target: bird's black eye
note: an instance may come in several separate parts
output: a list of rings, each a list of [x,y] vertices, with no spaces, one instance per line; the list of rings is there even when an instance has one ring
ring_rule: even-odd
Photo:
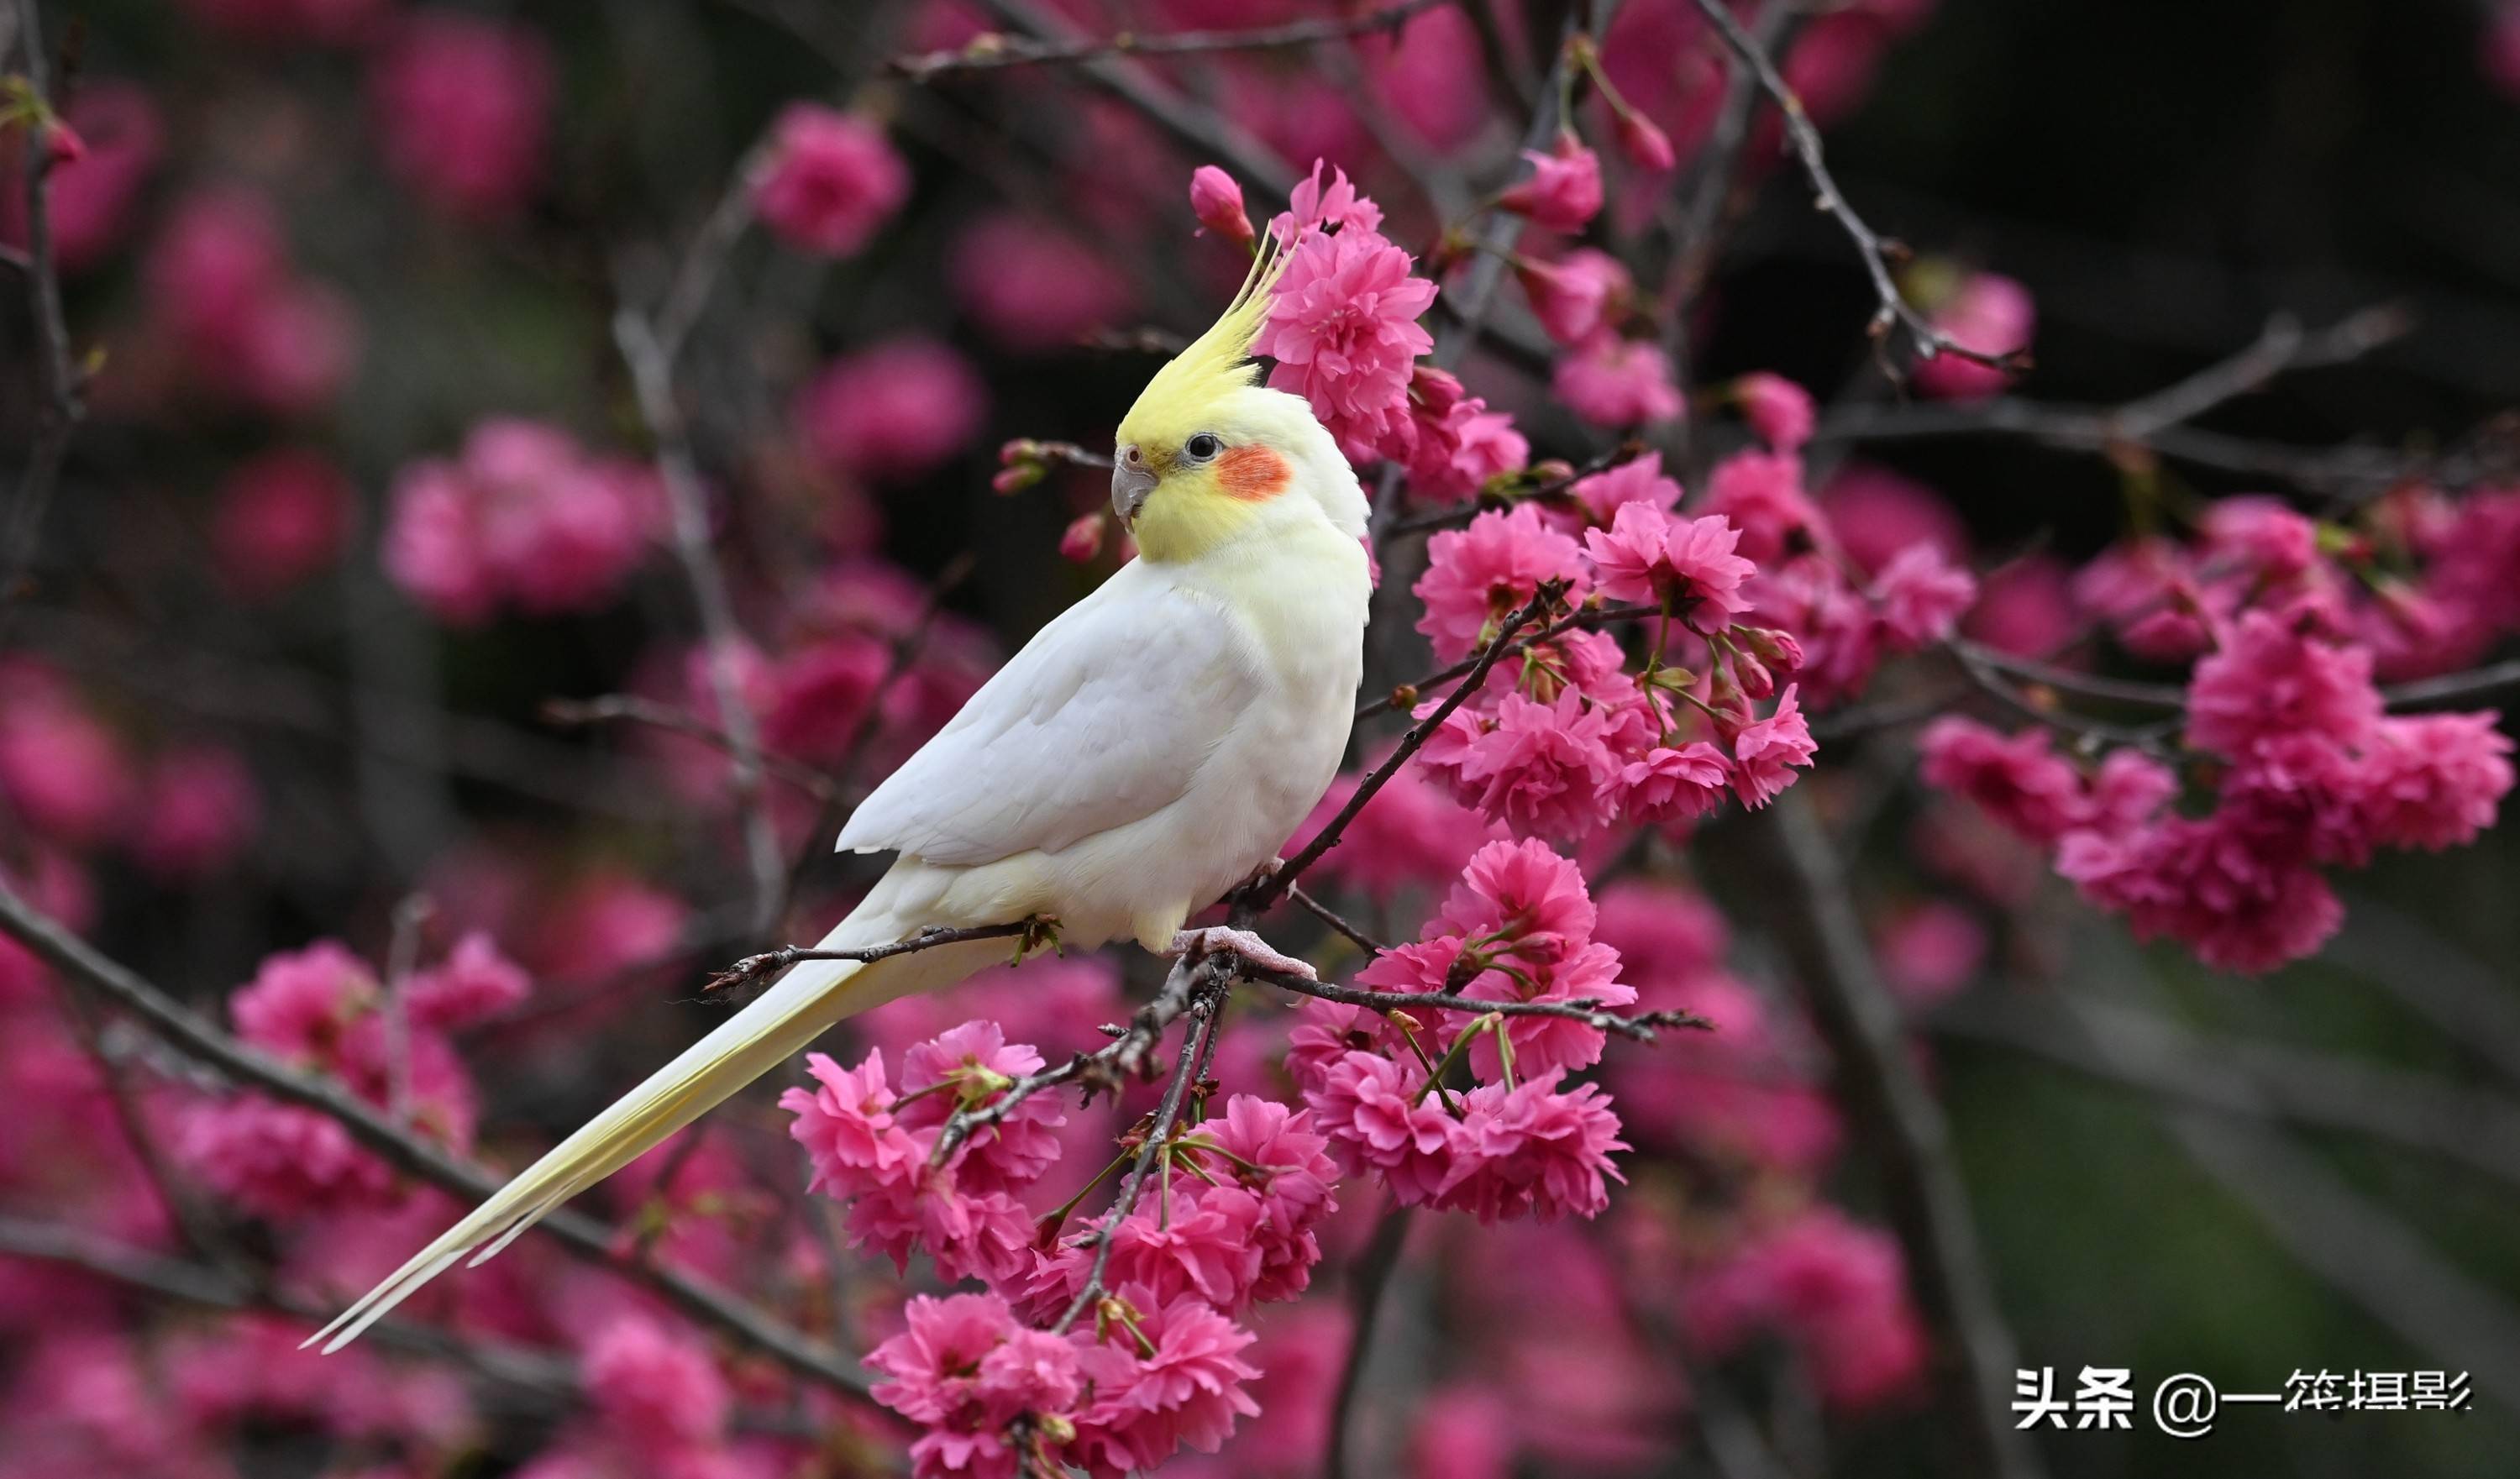
[[[1200,432],[1192,435],[1184,442],[1184,453],[1191,460],[1203,463],[1212,460],[1224,449],[1220,438],[1212,433]]]

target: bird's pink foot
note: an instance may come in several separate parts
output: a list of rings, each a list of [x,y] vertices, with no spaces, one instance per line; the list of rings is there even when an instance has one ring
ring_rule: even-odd
[[[1279,953],[1254,932],[1221,925],[1178,932],[1172,941],[1170,954],[1188,954],[1192,958],[1229,950],[1257,967],[1309,980],[1319,980],[1318,973],[1307,962]]]

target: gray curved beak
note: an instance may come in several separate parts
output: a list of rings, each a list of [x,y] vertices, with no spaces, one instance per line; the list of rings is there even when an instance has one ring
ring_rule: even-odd
[[[1158,477],[1151,470],[1142,465],[1133,466],[1123,461],[1114,466],[1111,481],[1111,505],[1114,513],[1124,525],[1130,525],[1146,500],[1158,483]]]

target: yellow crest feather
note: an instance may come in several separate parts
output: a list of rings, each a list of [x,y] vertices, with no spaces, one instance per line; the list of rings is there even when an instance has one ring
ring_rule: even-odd
[[[1273,291],[1287,258],[1274,232],[1264,233],[1260,248],[1239,290],[1217,321],[1157,371],[1120,425],[1121,442],[1168,444],[1196,428],[1192,425],[1220,397],[1256,382],[1258,369],[1251,359],[1252,345],[1267,316]]]

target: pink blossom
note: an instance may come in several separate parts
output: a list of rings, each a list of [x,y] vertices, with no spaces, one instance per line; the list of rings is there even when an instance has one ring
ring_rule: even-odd
[[[226,584],[252,599],[269,599],[300,584],[335,563],[348,536],[356,494],[345,474],[320,452],[286,448],[259,455],[237,467],[221,484],[211,534],[212,556]]]
[[[83,78],[61,112],[65,122],[87,147],[72,168],[56,165],[48,176],[48,216],[57,265],[66,273],[77,273],[97,264],[127,239],[150,180],[164,154],[164,126],[148,91],[130,82]],[[0,163],[0,242],[22,249],[25,244],[24,190],[13,160]]]
[[[2052,753],[2050,734],[2044,728],[2030,727],[2007,737],[1969,719],[1949,715],[1930,724],[1919,738],[1922,779],[1931,785],[1968,797],[2003,825],[2031,840],[2046,844],[2090,822],[2090,813],[2081,777],[2069,761]]]
[[[1405,444],[1410,488],[1418,497],[1440,502],[1458,502],[1475,496],[1491,477],[1522,468],[1528,461],[1528,444],[1506,415],[1487,412],[1482,398],[1465,396],[1458,379],[1425,363],[1414,366],[1408,397],[1409,422],[1395,439]]]
[[[1961,630],[1972,639],[2004,653],[2035,658],[2054,653],[2079,632],[2066,566],[2052,556],[2033,555],[2010,560],[1984,575],[1978,600],[1963,619]]]
[[[938,1424],[964,1412],[976,1392],[976,1376],[983,1362],[1015,1328],[1012,1314],[1003,1299],[991,1294],[958,1294],[945,1297],[914,1296],[903,1309],[906,1329],[876,1347],[866,1364],[892,1379],[874,1386],[875,1398],[916,1423]]]
[[[1970,273],[1952,295],[1932,315],[1933,328],[1963,348],[1991,355],[2007,355],[2029,347],[2036,315],[2030,291],[2014,279],[1988,272]],[[1964,400],[1987,398],[1999,392],[2009,382],[2006,373],[1948,352],[1916,364],[1912,380],[1920,393],[1937,398]]]
[[[358,323],[348,301],[331,288],[295,278],[274,210],[262,196],[237,187],[199,192],[181,202],[143,264],[153,310],[167,327],[193,378],[211,390],[274,415],[300,415],[319,409],[338,392],[358,360]]]
[[[1150,1191],[1114,1232],[1108,1280],[1138,1285],[1159,1300],[1190,1296],[1229,1314],[1247,1310],[1262,1274],[1264,1251],[1257,1237],[1263,1210],[1260,1199],[1237,1185]],[[1040,1314],[1061,1310],[1083,1284],[1094,1255],[1090,1247],[1080,1242],[1068,1244],[1054,1262],[1058,1271],[1042,1295],[1055,1291],[1056,1297],[1039,1301]]]
[[[1929,1006],[1952,995],[1972,980],[1984,964],[1989,945],[1986,928],[1971,912],[1948,901],[1931,900],[1901,912],[1879,930],[1877,952],[1884,975],[1903,1001],[1912,1008]]]
[[[272,1101],[254,1094],[227,1100],[200,1102],[184,1112],[173,1139],[180,1162],[214,1190],[257,1216],[278,1220],[382,1205],[390,1197],[394,1181],[388,1168],[355,1143],[341,1123],[315,1110]]]
[[[1714,468],[1708,488],[1707,512],[1725,516],[1740,533],[1737,554],[1763,567],[1776,562],[1791,551],[1808,548],[1816,542],[1815,531],[1825,526],[1822,515],[1804,491],[1802,461],[1795,455],[1748,450],[1736,454]]]
[[[1726,796],[1731,778],[1727,759],[1719,748],[1704,741],[1692,741],[1677,747],[1657,746],[1625,766],[1620,780],[1625,791],[1622,811],[1634,821],[1661,825],[1689,821],[1715,810]]]
[[[488,933],[477,929],[466,932],[439,965],[414,973],[403,987],[404,1007],[415,1024],[446,1031],[483,1021],[522,1003],[532,991],[530,975],[502,954]]]
[[[1585,343],[1600,330],[1616,309],[1633,294],[1633,282],[1626,265],[1604,251],[1588,247],[1571,250],[1554,262],[1517,260],[1516,271],[1536,317],[1552,339],[1570,347]]]
[[[1649,425],[1677,417],[1685,408],[1685,399],[1675,383],[1669,358],[1659,346],[1643,340],[1624,338],[1605,330],[1557,360],[1552,375],[1553,394],[1578,416],[1593,425],[1615,428]]]
[[[1131,1470],[1150,1470],[1183,1448],[1214,1454],[1232,1433],[1237,1417],[1257,1415],[1260,1410],[1241,1385],[1260,1374],[1241,1355],[1255,1337],[1192,1295],[1160,1302],[1140,1286],[1123,1286],[1118,1297],[1134,1312],[1134,1329],[1114,1332],[1117,1339],[1133,1343],[1142,1336],[1153,1349],[1098,1383],[1092,1403],[1077,1415],[1078,1441],[1097,1476]]]
[[[1660,452],[1649,451],[1603,471],[1578,479],[1569,490],[1595,522],[1612,524],[1620,508],[1633,503],[1659,510],[1672,510],[1682,501],[1683,490],[1677,481],[1664,474]]]
[[[812,1090],[791,1087],[782,1095],[779,1106],[796,1117],[789,1127],[790,1137],[806,1149],[810,1171],[809,1188],[844,1199],[876,1186],[889,1186],[906,1180],[920,1163],[924,1151],[896,1121],[892,1111],[895,1098],[886,1077],[879,1049],[854,1069],[842,1069],[827,1056],[816,1053],[807,1056],[808,1073],[820,1086]]]
[[[1432,347],[1432,336],[1417,322],[1437,296],[1436,284],[1411,274],[1409,253],[1370,231],[1351,227],[1334,235],[1308,234],[1294,246],[1282,275],[1253,350],[1276,359],[1267,383],[1305,396],[1322,422],[1352,452],[1380,448],[1405,423],[1413,361]]]
[[[788,105],[773,123],[766,154],[751,181],[752,206],[762,221],[784,241],[800,249],[832,257],[854,255],[904,203],[911,192],[910,170],[876,124],[821,105],[801,102]]]
[[[1316,1079],[1304,1088],[1304,1098],[1314,1123],[1345,1165],[1358,1172],[1375,1170],[1403,1205],[1434,1205],[1454,1177],[1454,1122],[1432,1096],[1417,1098],[1421,1082],[1389,1057],[1372,1052],[1350,1051],[1324,1062]]]
[[[1870,1405],[1913,1385],[1923,1372],[1927,1348],[1906,1292],[1907,1277],[1897,1243],[1886,1233],[1855,1224],[1833,1209],[1819,1206],[1752,1239],[1724,1264],[1685,1284],[1684,1316],[1693,1339],[1715,1352],[1728,1351],[1758,1325],[1776,1325],[1788,1334],[1831,1404],[1853,1407]]]
[[[1535,962],[1550,962],[1571,955],[1590,940],[1598,915],[1577,865],[1538,839],[1492,842],[1478,850],[1462,868],[1461,877],[1446,898],[1439,918],[1444,927],[1458,934],[1487,937]]]
[[[1932,488],[1904,475],[1873,465],[1849,462],[1832,474],[1816,498],[1835,541],[1857,567],[1868,575],[1879,572],[1898,555],[1912,545],[1927,545],[1951,563],[1966,563],[1969,552],[1968,530],[1949,502]]]
[[[260,821],[260,793],[250,770],[233,750],[206,744],[178,749],[158,757],[145,783],[132,844],[134,858],[151,874],[169,881],[196,877],[230,863],[250,840]]]
[[[1216,165],[1201,165],[1192,172],[1190,189],[1191,207],[1202,228],[1247,249],[1255,244],[1255,233],[1245,209],[1242,190],[1230,174]]]
[[[1291,1299],[1301,1294],[1322,1252],[1314,1228],[1338,1208],[1334,1193],[1338,1170],[1327,1153],[1328,1137],[1313,1133],[1309,1116],[1282,1103],[1243,1093],[1230,1097],[1223,1116],[1203,1122],[1192,1143],[1212,1142],[1222,1155],[1208,1161],[1211,1174],[1244,1188],[1257,1199],[1254,1239],[1262,1257],[1250,1297],[1263,1303]]]
[[[968,445],[986,418],[988,389],[965,357],[943,342],[922,336],[890,339],[833,361],[798,393],[792,414],[810,449],[825,465],[878,480],[907,481],[932,471]]]
[[[1605,1178],[1625,1181],[1611,1164],[1610,1153],[1627,1148],[1605,1095],[1591,1083],[1560,1092],[1558,1073],[1552,1071],[1509,1089],[1498,1083],[1472,1090],[1463,1099],[1465,1114],[1457,1136],[1457,1165],[1441,1205],[1471,1212],[1484,1224],[1528,1217],[1546,1224],[1569,1215],[1593,1218],[1608,1205]]]
[[[2089,830],[2070,833],[2060,842],[2055,869],[2095,905],[2123,912],[2138,938],[2172,937],[2186,943],[2209,965],[2246,973],[2261,972],[2314,953],[2341,923],[2343,908],[2317,869],[2295,853],[2269,855],[2229,817],[2219,816],[2199,821],[2176,816],[2121,837]]]
[[[1774,714],[1744,727],[1732,738],[1734,788],[1745,806],[1761,808],[1794,782],[1793,767],[1809,767],[1817,748],[1796,701],[1797,685],[1788,685],[1778,699]]]
[[[732,1407],[732,1391],[704,1347],[648,1318],[633,1315],[616,1318],[587,1344],[581,1380],[589,1398],[620,1438],[654,1459],[717,1440],[722,1434]]]
[[[1060,557],[1076,563],[1089,563],[1100,554],[1105,537],[1108,519],[1103,511],[1098,509],[1079,515],[1062,531],[1058,546]]]
[[[382,559],[389,576],[441,619],[460,625],[480,624],[504,602],[536,615],[592,609],[609,601],[651,546],[662,520],[661,496],[648,469],[625,461],[592,457],[560,428],[521,420],[492,419],[473,427],[457,459],[409,465],[396,478]]]
[[[382,987],[367,964],[338,941],[322,938],[297,951],[273,954],[260,963],[253,980],[231,996],[228,1008],[242,1039],[269,1053],[306,1064],[333,1063],[349,1024],[375,1008]]]
[[[1603,189],[1598,157],[1571,132],[1561,131],[1550,154],[1526,150],[1522,155],[1533,166],[1533,176],[1502,192],[1496,202],[1502,207],[1525,216],[1542,229],[1569,235],[1581,232],[1603,205]]]
[[[1367,77],[1399,121],[1435,150],[1449,155],[1470,142],[1487,121],[1490,102],[1479,75],[1479,44],[1476,26],[1456,9],[1441,7],[1417,15],[1402,32],[1388,37],[1371,32],[1356,39],[1358,51],[1366,63]],[[1233,23],[1250,23],[1238,10]]]
[[[1511,510],[1481,513],[1463,529],[1439,532],[1428,541],[1428,569],[1411,589],[1425,607],[1417,628],[1430,639],[1438,656],[1448,661],[1462,656],[1491,635],[1491,625],[1528,604],[1541,584],[1552,581],[1567,583],[1569,602],[1581,602],[1588,580],[1575,539],[1548,527],[1536,506],[1521,503]]]
[[[408,14],[379,56],[369,86],[387,165],[434,204],[460,215],[498,219],[518,211],[542,181],[549,113],[556,94],[555,66],[549,45],[539,32],[518,24],[440,9]]]
[[[1673,142],[1663,129],[1640,112],[1630,110],[1613,110],[1613,133],[1624,153],[1641,168],[1655,173],[1669,172],[1677,167],[1678,156]]]
[[[964,230],[948,250],[946,280],[959,305],[999,344],[1017,353],[1038,354],[1071,347],[1091,330],[1124,318],[1137,298],[1129,280],[1113,267],[1106,253],[1076,239],[1060,226],[1019,213],[988,215]]]
[[[1610,530],[1588,530],[1585,542],[1604,597],[1657,606],[1700,634],[1722,631],[1748,606],[1739,594],[1742,582],[1756,572],[1752,562],[1733,554],[1740,534],[1721,516],[1682,519],[1638,501],[1619,507]]]
[[[1607,820],[1622,763],[1610,745],[1610,722],[1570,687],[1550,703],[1539,703],[1509,693],[1499,701],[1493,725],[1459,755],[1440,754],[1431,742],[1421,753],[1419,762],[1440,773],[1448,770],[1457,798],[1520,831],[1559,837],[1581,836]]]
[[[121,831],[138,792],[123,742],[51,667],[26,659],[0,659],[0,801],[28,828],[75,849],[97,846]]]
[[[1967,571],[1949,565],[1933,548],[1919,545],[1901,551],[1880,570],[1870,593],[1894,650],[1912,650],[1949,638],[1960,616],[1977,598],[1977,583]]]
[[[1777,452],[1795,453],[1810,439],[1817,420],[1811,394],[1792,381],[1769,372],[1753,372],[1734,381],[1732,392],[1752,428]]]
[[[2380,716],[2380,698],[2371,682],[2371,657],[2367,650],[2333,646],[2287,625],[2263,610],[2251,610],[2225,634],[2220,649],[2198,662],[2188,689],[2187,743],[2232,759],[2246,759],[2264,740],[2308,733],[2350,747],[2365,743]]]
[[[965,1192],[959,1186],[956,1170],[935,1171],[924,1167],[925,1140],[915,1145],[922,1162],[905,1174],[874,1187],[850,1204],[846,1227],[851,1245],[872,1247],[891,1258],[897,1271],[904,1270],[914,1250],[924,1249],[946,1282],[972,1277],[995,1283],[1015,1277],[1027,1265],[1036,1229],[1032,1215],[1012,1194],[1004,1191]]]
[[[2268,579],[2289,579],[2309,571],[2319,560],[2318,525],[2272,497],[2238,496],[2216,500],[2207,508],[2202,522],[2203,543],[2210,558],[2225,560]]]
[[[975,1019],[908,1049],[902,1059],[902,1089],[907,1101],[900,1106],[895,1122],[913,1132],[939,1129],[955,1109],[980,1109],[998,1100],[1011,1081],[1039,1072],[1045,1066],[1042,1054],[1029,1045],[1007,1043],[1003,1029],[994,1021]],[[955,1154],[959,1181],[975,1190],[1018,1190],[1034,1182],[1060,1156],[1057,1131],[1066,1120],[1058,1095],[1040,1093],[1020,1102],[1011,1113],[972,1134]],[[952,1093],[922,1093],[940,1086],[952,1089]]]
[[[2384,845],[2437,850],[2468,843],[2493,825],[2499,803],[2513,786],[2512,740],[2497,729],[2498,714],[2483,712],[2382,719],[2359,769],[2357,806],[2372,839]]]
[[[1343,171],[1318,157],[1307,178],[1297,183],[1290,195],[1290,209],[1274,218],[1269,229],[1282,245],[1292,244],[1299,235],[1328,233],[1378,237],[1384,217],[1379,205],[1358,191]],[[1322,176],[1327,168],[1329,176],[1327,184]]]

